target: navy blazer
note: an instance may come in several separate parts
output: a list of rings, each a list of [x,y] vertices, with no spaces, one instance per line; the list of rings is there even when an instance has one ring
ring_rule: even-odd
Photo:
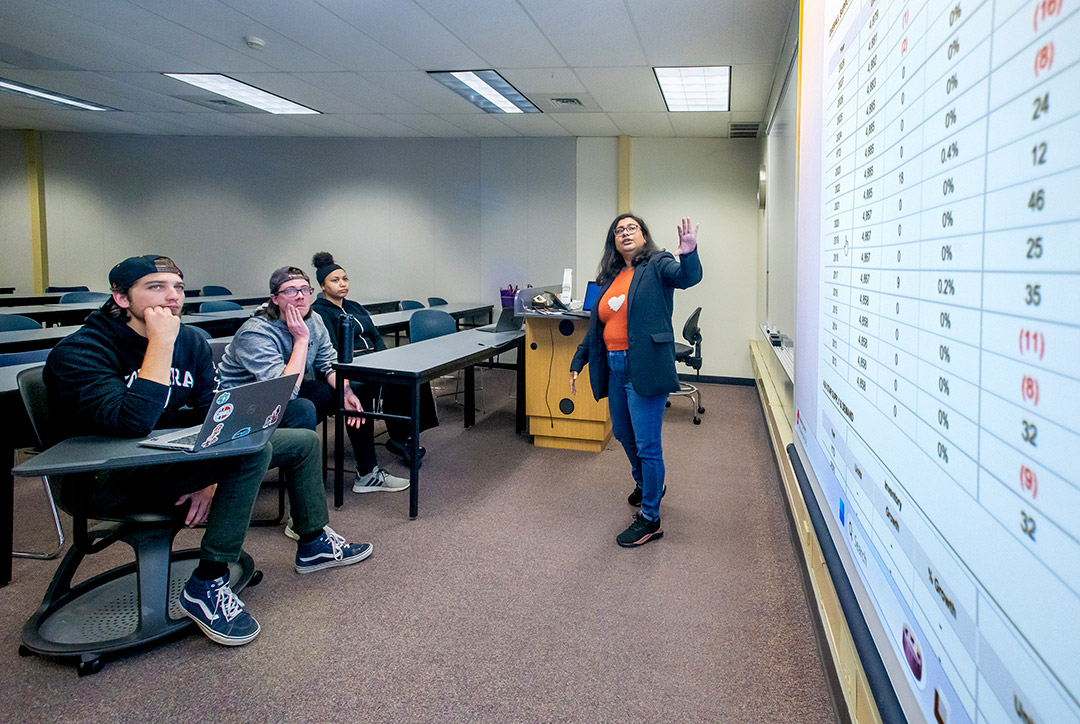
[[[698,283],[702,277],[702,268],[696,249],[677,262],[670,252],[657,253],[636,267],[627,295],[628,372],[635,391],[642,396],[653,396],[679,391],[679,382],[675,365],[674,333],[671,320],[673,312],[673,292],[675,288],[685,289]],[[579,346],[571,364],[571,372],[580,372],[587,363],[590,369],[590,381],[595,400],[608,396],[608,367],[602,327],[598,314],[600,301],[614,279],[607,281],[597,296],[597,302],[591,311],[589,331]]]

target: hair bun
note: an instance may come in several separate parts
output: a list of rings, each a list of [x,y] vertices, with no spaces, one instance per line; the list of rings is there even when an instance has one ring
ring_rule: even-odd
[[[332,254],[328,252],[318,252],[312,256],[312,264],[317,269],[327,265],[335,263]]]

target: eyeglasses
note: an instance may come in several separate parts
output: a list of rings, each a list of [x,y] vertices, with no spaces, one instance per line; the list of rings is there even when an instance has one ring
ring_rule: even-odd
[[[304,294],[306,296],[310,296],[314,293],[314,289],[309,286],[304,287],[293,287],[280,289],[277,294],[291,299],[292,298],[300,294]]]
[[[634,224],[629,224],[623,227],[619,227],[615,229],[615,235],[618,236],[624,233],[634,234],[638,231],[640,227]]]

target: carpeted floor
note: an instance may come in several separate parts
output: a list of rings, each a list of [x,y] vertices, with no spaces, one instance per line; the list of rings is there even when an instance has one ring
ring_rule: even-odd
[[[646,722],[836,722],[820,659],[755,388],[705,385],[703,424],[692,425],[689,401],[675,400],[663,427],[669,489],[662,506],[664,537],[639,549],[621,550],[613,539],[631,520],[629,465],[614,439],[601,455],[534,448],[528,436],[514,435],[510,372],[487,371],[477,427],[463,430],[461,410],[446,397],[439,402],[441,425],[422,438],[429,452],[421,472],[420,517],[407,520],[407,493],[348,495],[343,510],[331,512],[331,525],[349,538],[373,541],[375,555],[357,566],[300,577],[291,568],[295,545],[277,528],[252,528],[245,543],[266,578],[242,596],[264,629],[256,642],[236,649],[222,648],[195,632],[146,651],[109,661],[99,674],[79,679],[70,664],[16,654],[22,625],[40,601],[57,563],[15,560],[13,582],[0,591],[5,615],[0,625],[0,719],[23,722]],[[16,546],[43,545],[46,518],[37,481],[23,480],[16,491]],[[121,563],[126,552],[116,548],[88,559],[89,573]],[[198,544],[198,530],[179,537],[181,547]],[[268,488],[259,510],[275,502]]]

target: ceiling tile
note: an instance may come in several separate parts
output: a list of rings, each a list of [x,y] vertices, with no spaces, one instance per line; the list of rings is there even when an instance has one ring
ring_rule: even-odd
[[[732,45],[734,37],[742,30],[736,26],[735,3],[730,0],[678,0],[678,9],[673,8],[672,2],[661,0],[626,0],[645,53],[646,61],[650,66],[704,65],[730,64],[733,58]]]
[[[485,65],[494,69],[520,67],[556,66],[565,65],[564,61],[520,6],[503,0],[419,0],[419,4],[477,55]]]
[[[561,126],[572,135],[582,137],[589,137],[593,136],[606,137],[620,134],[620,130],[605,113],[562,113],[560,114],[550,114],[550,118]]]
[[[680,112],[669,114],[669,119],[678,137],[727,137],[729,133],[730,113],[726,112]]]
[[[749,64],[732,66],[731,81],[731,111],[753,111],[764,112],[767,105],[775,70],[775,64]]]
[[[645,65],[646,61],[633,23],[622,0],[592,0],[584,3],[579,0],[522,0],[522,5],[566,63],[572,66],[608,66],[614,57],[628,65]]]
[[[608,113],[609,117],[619,130],[620,134],[643,137],[669,137],[675,135],[673,127],[669,119],[670,114],[662,112],[660,113]]]
[[[590,94],[605,112],[636,112],[667,111],[652,69],[648,67],[632,67],[628,68],[578,68],[578,74]]]

